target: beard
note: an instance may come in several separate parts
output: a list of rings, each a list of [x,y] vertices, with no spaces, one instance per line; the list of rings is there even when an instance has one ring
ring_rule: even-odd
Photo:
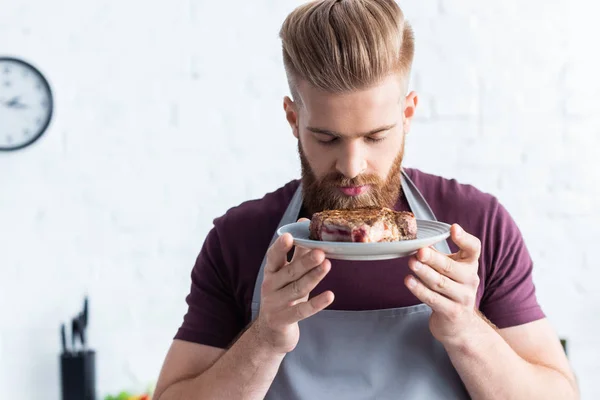
[[[349,209],[365,207],[383,207],[394,208],[401,191],[401,168],[404,152],[404,142],[389,171],[387,177],[383,180],[375,174],[368,174],[360,175],[354,178],[348,178],[336,171],[330,173],[318,180],[304,153],[300,140],[298,140],[298,148],[301,164],[303,192],[303,203],[307,213],[311,216],[316,212],[337,209]],[[356,196],[347,196],[340,191],[340,187],[349,186],[360,186],[369,184],[370,188],[366,193]]]

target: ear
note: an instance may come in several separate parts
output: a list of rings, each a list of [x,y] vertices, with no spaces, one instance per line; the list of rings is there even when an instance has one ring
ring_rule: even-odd
[[[411,91],[407,96],[405,100],[404,113],[404,119],[403,123],[404,127],[404,131],[407,133],[409,132],[412,119],[415,115],[416,109],[418,102],[418,97],[415,91]]]
[[[298,113],[297,106],[289,96],[285,96],[284,101],[284,105],[283,103],[286,118],[292,129],[293,135],[297,138],[299,137],[298,126]]]

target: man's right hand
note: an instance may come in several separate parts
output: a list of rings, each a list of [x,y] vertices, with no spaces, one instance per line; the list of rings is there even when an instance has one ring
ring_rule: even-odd
[[[288,233],[278,238],[267,251],[263,283],[261,287],[261,303],[258,316],[246,331],[227,350],[183,341],[175,341],[170,349],[155,392],[157,399],[166,400],[211,398],[216,399],[246,398],[251,399],[264,399],[286,354],[294,349],[299,339],[299,321],[317,313],[331,304],[334,298],[332,291],[327,291],[309,300],[309,294],[330,271],[331,264],[322,250],[312,250],[296,247],[291,262],[286,259],[293,246],[293,239]]]
[[[327,274],[331,267],[330,261],[325,259],[325,253],[321,250],[315,249],[311,250],[295,246],[293,259],[289,263],[286,256],[293,246],[293,237],[287,233],[279,237],[268,250],[266,260],[263,283],[261,289],[261,303],[259,313],[254,325],[257,335],[257,339],[263,344],[277,353],[285,354],[293,350],[299,341],[299,331],[298,322],[321,311],[333,302],[334,296],[331,291],[326,291],[314,297],[309,300],[309,294]]]

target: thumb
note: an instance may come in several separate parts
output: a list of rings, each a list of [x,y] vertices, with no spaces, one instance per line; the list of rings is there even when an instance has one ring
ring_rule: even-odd
[[[292,262],[298,258],[299,258],[306,254],[310,251],[310,249],[302,247],[295,245],[293,256],[291,262]],[[301,218],[296,222],[301,222],[310,221],[309,219],[305,218]]]

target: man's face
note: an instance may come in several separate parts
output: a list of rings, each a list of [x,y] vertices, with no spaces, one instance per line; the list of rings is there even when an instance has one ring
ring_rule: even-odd
[[[417,101],[416,95],[412,92],[408,97],[403,93],[400,77],[391,76],[380,84],[363,91],[341,94],[324,93],[302,82],[297,87],[303,105],[294,104],[289,98],[285,99],[286,116],[298,141],[301,164],[305,206],[310,214],[325,209],[338,209],[368,206],[379,206],[394,207],[400,191],[400,170],[404,147],[404,134],[408,131]]]

